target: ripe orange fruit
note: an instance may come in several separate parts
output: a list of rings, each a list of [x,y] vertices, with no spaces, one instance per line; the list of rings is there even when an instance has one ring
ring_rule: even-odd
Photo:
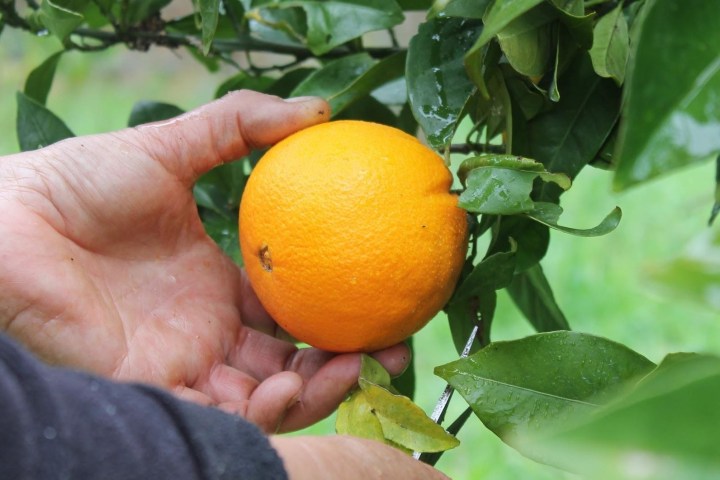
[[[465,258],[467,227],[465,211],[457,206],[457,197],[449,192],[452,176],[440,157],[413,137],[395,128],[363,121],[334,121],[299,131],[275,145],[261,158],[248,179],[241,201],[239,220],[241,249],[248,277],[262,304],[280,326],[297,339],[316,347],[333,352],[372,351],[390,346],[405,339],[423,327],[444,305],[452,293]]]

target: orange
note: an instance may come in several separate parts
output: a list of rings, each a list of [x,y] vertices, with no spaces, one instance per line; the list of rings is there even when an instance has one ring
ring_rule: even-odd
[[[335,352],[374,351],[399,343],[423,327],[448,301],[459,275],[467,249],[466,212],[457,206],[457,197],[449,191],[453,177],[440,157],[413,137],[393,127],[362,121],[336,121],[317,125],[295,133],[268,150],[251,173],[242,196],[239,219],[241,249],[247,274],[261,303],[280,326],[297,339],[317,348]]]

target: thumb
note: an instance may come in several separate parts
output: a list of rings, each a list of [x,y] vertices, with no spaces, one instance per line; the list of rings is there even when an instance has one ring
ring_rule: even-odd
[[[252,149],[266,147],[301,129],[327,121],[330,115],[330,106],[320,97],[301,97],[284,100],[278,97],[247,90],[241,90],[230,93],[219,99],[173,119],[139,126],[135,130],[139,137],[138,141],[152,157],[180,179],[191,184],[201,175],[214,167],[247,155]]]

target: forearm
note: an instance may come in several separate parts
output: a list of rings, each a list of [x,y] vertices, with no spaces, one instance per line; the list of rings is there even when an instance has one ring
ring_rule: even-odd
[[[216,410],[183,402],[164,392],[145,386],[113,383],[96,377],[46,366],[35,360],[12,344],[4,337],[0,337],[0,478],[117,478],[228,479],[233,478],[286,479],[282,463],[258,429],[241,419]]]

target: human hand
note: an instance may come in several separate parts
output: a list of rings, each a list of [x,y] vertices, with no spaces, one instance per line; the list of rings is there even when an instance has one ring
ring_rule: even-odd
[[[271,437],[270,442],[282,459],[290,480],[315,480],[332,479],[355,480],[379,479],[428,480],[448,480],[447,476],[435,469],[394,448],[375,441],[347,436],[336,435],[331,437],[304,436],[290,437]]]
[[[200,175],[221,164],[246,155],[253,148],[267,146],[300,129],[329,119],[329,105],[316,97],[293,102],[249,91],[241,90],[178,118],[107,134],[73,138],[36,151],[6,157],[0,160],[0,326],[48,362],[81,368],[118,379],[148,382],[171,389],[186,399],[219,406],[246,416],[266,431],[291,430],[309,425],[329,414],[357,380],[359,355],[335,355],[314,349],[301,349],[276,337],[278,327],[263,310],[242,273],[205,233],[192,194],[192,186]],[[394,375],[407,365],[408,348],[398,345],[374,355]]]

